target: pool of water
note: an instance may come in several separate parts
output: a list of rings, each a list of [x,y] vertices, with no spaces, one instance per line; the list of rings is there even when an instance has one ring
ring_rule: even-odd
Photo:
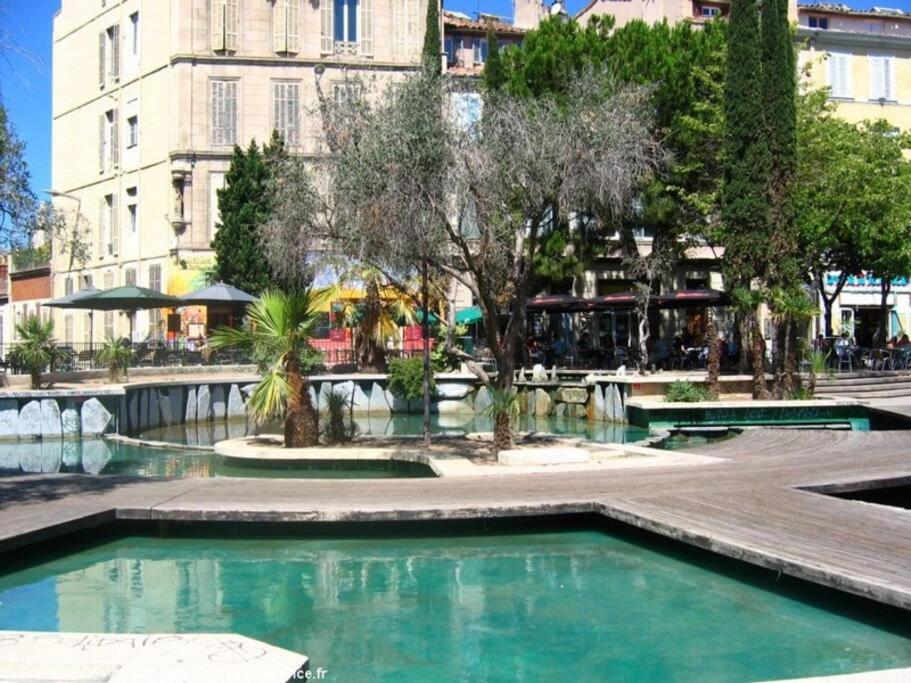
[[[105,539],[90,547],[60,548],[31,566],[18,566],[0,577],[0,629],[106,632],[236,632],[309,655],[312,668],[325,667],[331,680],[394,680],[399,681],[480,680],[746,681],[834,674],[910,666],[911,652],[906,615],[883,616],[884,609],[845,607],[845,597],[776,580],[773,573],[742,570],[674,545],[587,525],[548,530],[526,526],[508,533],[467,532],[444,536],[415,532],[405,534],[375,530],[350,537],[280,537],[257,532],[249,537],[154,537],[138,535]]]
[[[139,446],[101,439],[81,440],[54,440],[19,442],[0,442],[0,474],[39,473],[83,473],[95,475],[123,475],[145,477],[225,477],[230,476],[268,478],[402,478],[435,476],[430,468],[421,464],[395,461],[321,461],[305,463],[278,464],[268,467],[252,467],[228,465],[214,452],[179,448],[163,449]]]
[[[630,443],[649,437],[649,430],[629,425],[587,421],[583,419],[551,418],[538,418],[522,416],[517,426],[520,431],[536,431],[562,435],[583,437],[597,442]],[[243,421],[195,423],[146,430],[136,435],[140,438],[184,445],[210,445],[229,438],[236,438],[255,433],[282,433],[280,424],[269,424],[256,428]],[[355,419],[360,435],[395,436],[419,435],[423,433],[423,417],[419,415],[397,415],[384,418],[359,417]],[[477,416],[432,415],[431,426],[433,434],[457,436],[475,432],[493,432],[492,418]]]

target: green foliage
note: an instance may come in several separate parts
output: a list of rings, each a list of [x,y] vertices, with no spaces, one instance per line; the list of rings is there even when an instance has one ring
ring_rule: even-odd
[[[18,136],[9,120],[6,108],[0,101],[0,238],[4,245],[24,244],[30,236],[39,203],[31,190],[31,177],[25,158],[25,144]]]
[[[490,395],[491,403],[485,410],[484,414],[488,417],[495,418],[500,415],[507,415],[513,425],[518,421],[521,411],[521,406],[518,394],[511,390],[506,390],[495,388],[490,388]]]
[[[7,357],[8,361],[17,367],[27,369],[31,376],[31,389],[40,389],[41,373],[47,368],[53,369],[54,364],[62,355],[53,336],[53,321],[43,322],[38,316],[29,316],[25,321],[16,325],[16,332],[19,340],[10,350]]]
[[[444,344],[436,344],[431,351],[431,367],[434,373],[445,372],[452,372],[459,369],[461,362],[459,355],[454,352]]]
[[[18,271],[24,271],[48,266],[51,258],[51,248],[49,243],[45,243],[35,247],[24,247],[16,249],[12,252],[12,260],[13,270]]]
[[[225,178],[225,187],[217,192],[221,220],[212,243],[216,261],[211,274],[212,280],[225,282],[253,294],[259,294],[276,283],[261,241],[261,228],[273,214],[272,168],[285,157],[284,145],[277,133],[273,133],[272,141],[261,149],[254,139],[246,151],[236,145],[230,167]]]
[[[497,91],[504,85],[506,76],[498,42],[496,35],[492,32],[488,32],[487,36],[488,48],[488,55],[483,69],[482,80],[486,89],[490,91]]]
[[[109,378],[114,382],[118,381],[122,375],[126,379],[128,369],[133,357],[133,353],[131,348],[127,342],[122,338],[108,338],[98,353],[98,360],[108,368]]]
[[[665,402],[679,402],[688,403],[710,401],[716,400],[716,398],[707,387],[687,381],[675,381],[668,385],[665,390]]]
[[[342,392],[330,391],[326,398],[325,419],[325,425],[322,431],[322,435],[325,442],[330,445],[351,442],[359,432],[351,413],[351,406],[346,396]]]
[[[423,359],[419,357],[394,359],[389,362],[388,383],[388,388],[395,397],[404,400],[416,400],[423,397]],[[435,383],[431,375],[431,394],[435,393]]]
[[[429,73],[437,75],[442,74],[442,60],[441,49],[442,43],[440,23],[440,0],[429,0],[427,8],[425,27],[425,34],[422,52],[423,68]]]
[[[721,206],[722,212],[725,273],[729,282],[743,284],[766,274],[770,239],[769,230],[769,184],[771,161],[764,110],[763,77],[757,4],[752,0],[732,0],[729,22],[727,68],[724,86],[724,105],[725,123],[724,146],[725,172]]]
[[[291,293],[276,291],[265,291],[257,301],[247,307],[248,323],[241,329],[222,327],[212,333],[208,342],[213,349],[232,347],[245,349],[255,360],[263,376],[249,397],[248,411],[257,423],[284,417],[288,404],[291,380],[307,374],[320,358],[309,343],[318,319],[317,302],[310,291]]]

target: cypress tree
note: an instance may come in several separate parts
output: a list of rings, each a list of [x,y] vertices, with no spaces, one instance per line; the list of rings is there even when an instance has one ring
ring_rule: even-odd
[[[767,137],[770,154],[770,170],[769,189],[771,229],[769,278],[775,284],[788,287],[800,277],[797,241],[790,192],[796,170],[797,123],[796,100],[797,89],[795,52],[787,12],[787,0],[766,0],[762,9],[762,63],[765,99],[765,113]]]
[[[425,34],[422,54],[423,68],[431,73],[439,75],[442,73],[441,47],[442,43],[440,28],[440,0],[428,0]]]
[[[727,63],[724,90],[725,129],[724,134],[725,169],[721,205],[725,269],[730,286],[747,285],[753,278],[765,276],[768,256],[769,216],[768,212],[770,157],[767,128],[764,113],[763,81],[758,11],[754,0],[732,0],[728,33]]]
[[[488,46],[488,54],[483,73],[483,81],[486,88],[490,91],[496,91],[501,89],[505,82],[505,73],[496,36],[493,32],[488,32],[487,36]]]
[[[254,139],[246,151],[235,145],[233,158],[225,179],[225,187],[217,192],[220,218],[212,245],[216,260],[210,276],[215,280],[224,282],[255,295],[260,293],[274,284],[272,271],[263,249],[260,237],[260,228],[272,214],[271,177],[270,165],[285,154],[281,138],[274,134],[272,142],[261,149]]]

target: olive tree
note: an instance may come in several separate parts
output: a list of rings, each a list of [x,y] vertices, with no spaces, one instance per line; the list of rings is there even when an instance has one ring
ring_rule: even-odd
[[[638,190],[664,157],[652,133],[652,118],[642,89],[617,87],[602,71],[589,71],[572,79],[569,97],[560,102],[548,97],[530,99],[503,93],[486,97],[481,117],[476,95],[459,91],[460,86],[425,69],[377,93],[364,93],[357,102],[323,102],[326,156],[315,162],[294,161],[281,177],[276,214],[266,233],[272,261],[281,272],[313,261],[314,252],[344,254],[383,269],[392,281],[427,270],[445,274],[471,291],[483,313],[487,345],[498,366],[493,374],[467,356],[466,365],[493,391],[496,405],[494,447],[498,451],[512,446],[511,403],[514,364],[525,328],[525,308],[541,239],[556,221],[578,211],[598,217],[601,228],[612,233],[628,211]]]

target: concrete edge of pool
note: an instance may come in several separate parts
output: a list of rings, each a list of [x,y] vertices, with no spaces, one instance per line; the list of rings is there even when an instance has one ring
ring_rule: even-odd
[[[309,663],[306,656],[237,634],[115,634],[21,631],[0,631],[0,681],[51,681],[55,680],[104,681],[111,683],[146,681],[161,683],[174,683],[192,680],[234,680],[282,682],[305,679]]]

